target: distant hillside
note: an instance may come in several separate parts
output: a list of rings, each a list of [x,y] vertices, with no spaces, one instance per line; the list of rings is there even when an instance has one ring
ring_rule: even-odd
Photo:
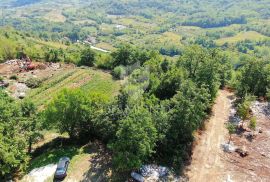
[[[41,1],[43,0],[14,0],[9,3],[12,7],[17,7],[24,6],[40,2]]]

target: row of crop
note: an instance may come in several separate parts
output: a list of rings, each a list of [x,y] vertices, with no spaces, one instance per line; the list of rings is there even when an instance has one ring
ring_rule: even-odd
[[[71,83],[72,84],[76,82],[80,79],[81,79],[85,76],[87,76],[88,72],[84,70],[77,70],[76,73],[69,77],[65,79],[60,82],[59,82],[52,87],[49,88],[45,91],[41,93],[34,98],[33,97],[34,102],[38,105],[42,105],[47,103],[51,98],[61,90],[64,88],[69,87]]]
[[[50,88],[54,87],[57,84],[61,82],[71,76],[77,71],[73,70],[71,71],[70,71],[64,74],[61,72],[45,81],[43,83],[40,88],[35,89],[30,92],[29,97],[32,98],[36,97],[36,96]]]

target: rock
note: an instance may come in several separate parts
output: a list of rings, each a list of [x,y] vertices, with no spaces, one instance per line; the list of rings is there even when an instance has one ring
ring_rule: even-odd
[[[132,172],[131,175],[132,178],[139,182],[144,182],[145,180],[143,176],[135,172]]]
[[[241,147],[243,148],[238,148],[235,150],[241,157],[245,157],[249,155],[248,151],[244,148],[246,147]]]
[[[154,165],[144,165],[140,168],[140,172],[144,177],[148,177],[157,175],[158,177],[162,177],[166,176],[169,172],[169,169],[165,167]]]
[[[228,175],[226,181],[227,182],[233,182],[231,179],[231,177],[232,176]]]
[[[222,147],[224,151],[230,153],[235,151],[235,148],[232,142],[230,144],[226,143],[227,144],[222,144]]]
[[[254,115],[256,115],[258,117],[270,117],[270,111],[269,102],[262,102],[256,101],[252,103],[251,108],[252,111]]]
[[[19,63],[17,62],[21,62],[21,60],[17,59],[13,60],[9,60],[4,63],[8,65],[13,65]]]
[[[256,132],[247,132],[249,133],[245,133],[244,136],[248,139],[255,139],[257,137],[258,133]]]
[[[3,88],[7,88],[9,85],[9,83],[5,81],[1,81],[3,82],[0,82],[0,87]]]
[[[22,92],[18,94],[18,98],[20,99],[24,99],[26,95],[24,92]]]

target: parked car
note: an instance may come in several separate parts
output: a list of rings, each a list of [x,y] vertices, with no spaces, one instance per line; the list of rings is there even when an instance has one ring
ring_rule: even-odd
[[[70,161],[71,160],[67,157],[63,157],[61,158],[60,158],[59,162],[58,162],[56,171],[55,172],[54,178],[57,179],[62,179],[66,177],[67,176],[67,172]]]

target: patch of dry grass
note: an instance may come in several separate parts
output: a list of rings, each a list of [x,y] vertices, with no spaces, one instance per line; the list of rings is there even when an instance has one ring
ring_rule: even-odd
[[[257,32],[253,31],[248,31],[246,32],[241,32],[236,35],[232,37],[228,37],[219,39],[215,41],[217,44],[218,45],[222,45],[226,43],[227,43],[231,44],[236,43],[240,41],[248,40],[252,40],[256,41],[261,40],[267,38],[267,37]]]
[[[65,22],[66,20],[66,18],[63,14],[62,16],[62,11],[60,10],[55,10],[57,9],[53,10],[48,13],[44,16],[45,19],[53,22]]]

